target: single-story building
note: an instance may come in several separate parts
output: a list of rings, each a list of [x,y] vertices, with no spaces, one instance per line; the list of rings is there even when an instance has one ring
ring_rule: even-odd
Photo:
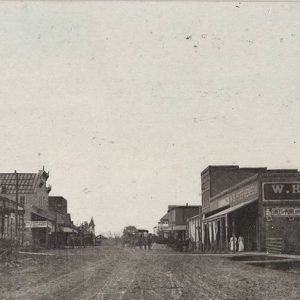
[[[202,231],[202,242],[206,251],[265,251],[283,253],[300,253],[300,173],[294,169],[269,170],[265,168],[240,168],[236,166],[210,166],[201,173],[203,210]]]

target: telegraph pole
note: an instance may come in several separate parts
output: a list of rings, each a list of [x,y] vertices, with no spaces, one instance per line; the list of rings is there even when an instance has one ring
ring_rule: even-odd
[[[17,244],[18,242],[18,174],[16,170],[15,169],[16,185],[16,204],[15,219],[16,232],[15,232]]]

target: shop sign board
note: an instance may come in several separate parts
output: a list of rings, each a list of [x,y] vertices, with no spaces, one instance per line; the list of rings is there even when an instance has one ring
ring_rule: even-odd
[[[25,227],[30,228],[43,228],[50,227],[48,221],[26,221],[25,223]]]
[[[259,193],[258,184],[259,183],[256,182],[249,184],[242,187],[234,191],[228,193],[223,196],[222,196],[212,200],[218,204],[216,205],[221,207],[226,205],[230,205],[231,207],[242,203],[245,202],[257,200],[259,197]]]
[[[263,183],[263,199],[266,200],[300,200],[300,182],[270,182],[266,183]]]
[[[266,208],[265,211],[265,215],[267,218],[270,217],[300,217],[300,207],[274,207],[270,208]]]

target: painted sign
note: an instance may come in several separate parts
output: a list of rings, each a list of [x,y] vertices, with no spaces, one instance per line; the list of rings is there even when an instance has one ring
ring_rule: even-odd
[[[223,196],[220,196],[213,199],[212,200],[211,205],[210,203],[211,208],[216,209],[225,206],[229,205],[232,207],[241,203],[250,201],[254,201],[258,199],[259,197],[259,193],[258,184],[259,183],[255,182],[242,187],[234,191],[228,193]]]
[[[300,217],[300,207],[298,208],[292,207],[275,207],[271,208],[266,208],[265,211],[265,215],[267,218],[270,217]]]
[[[263,183],[263,194],[264,200],[300,200],[300,182],[275,182],[271,183]]]
[[[51,227],[48,221],[26,221],[25,223],[25,227],[30,228],[42,228]]]

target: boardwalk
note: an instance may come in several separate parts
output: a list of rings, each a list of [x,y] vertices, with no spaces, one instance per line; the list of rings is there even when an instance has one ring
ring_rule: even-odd
[[[164,251],[152,251],[124,249],[105,246],[94,248],[52,251],[52,255],[34,255],[25,258],[19,263],[19,267],[12,267],[7,271],[1,270],[0,279],[0,299],[7,299],[105,299],[210,299],[298,299],[300,291],[299,283],[300,275],[297,271],[291,272],[276,270],[269,271],[261,267],[249,265],[239,261],[232,261],[224,257],[183,254]]]

